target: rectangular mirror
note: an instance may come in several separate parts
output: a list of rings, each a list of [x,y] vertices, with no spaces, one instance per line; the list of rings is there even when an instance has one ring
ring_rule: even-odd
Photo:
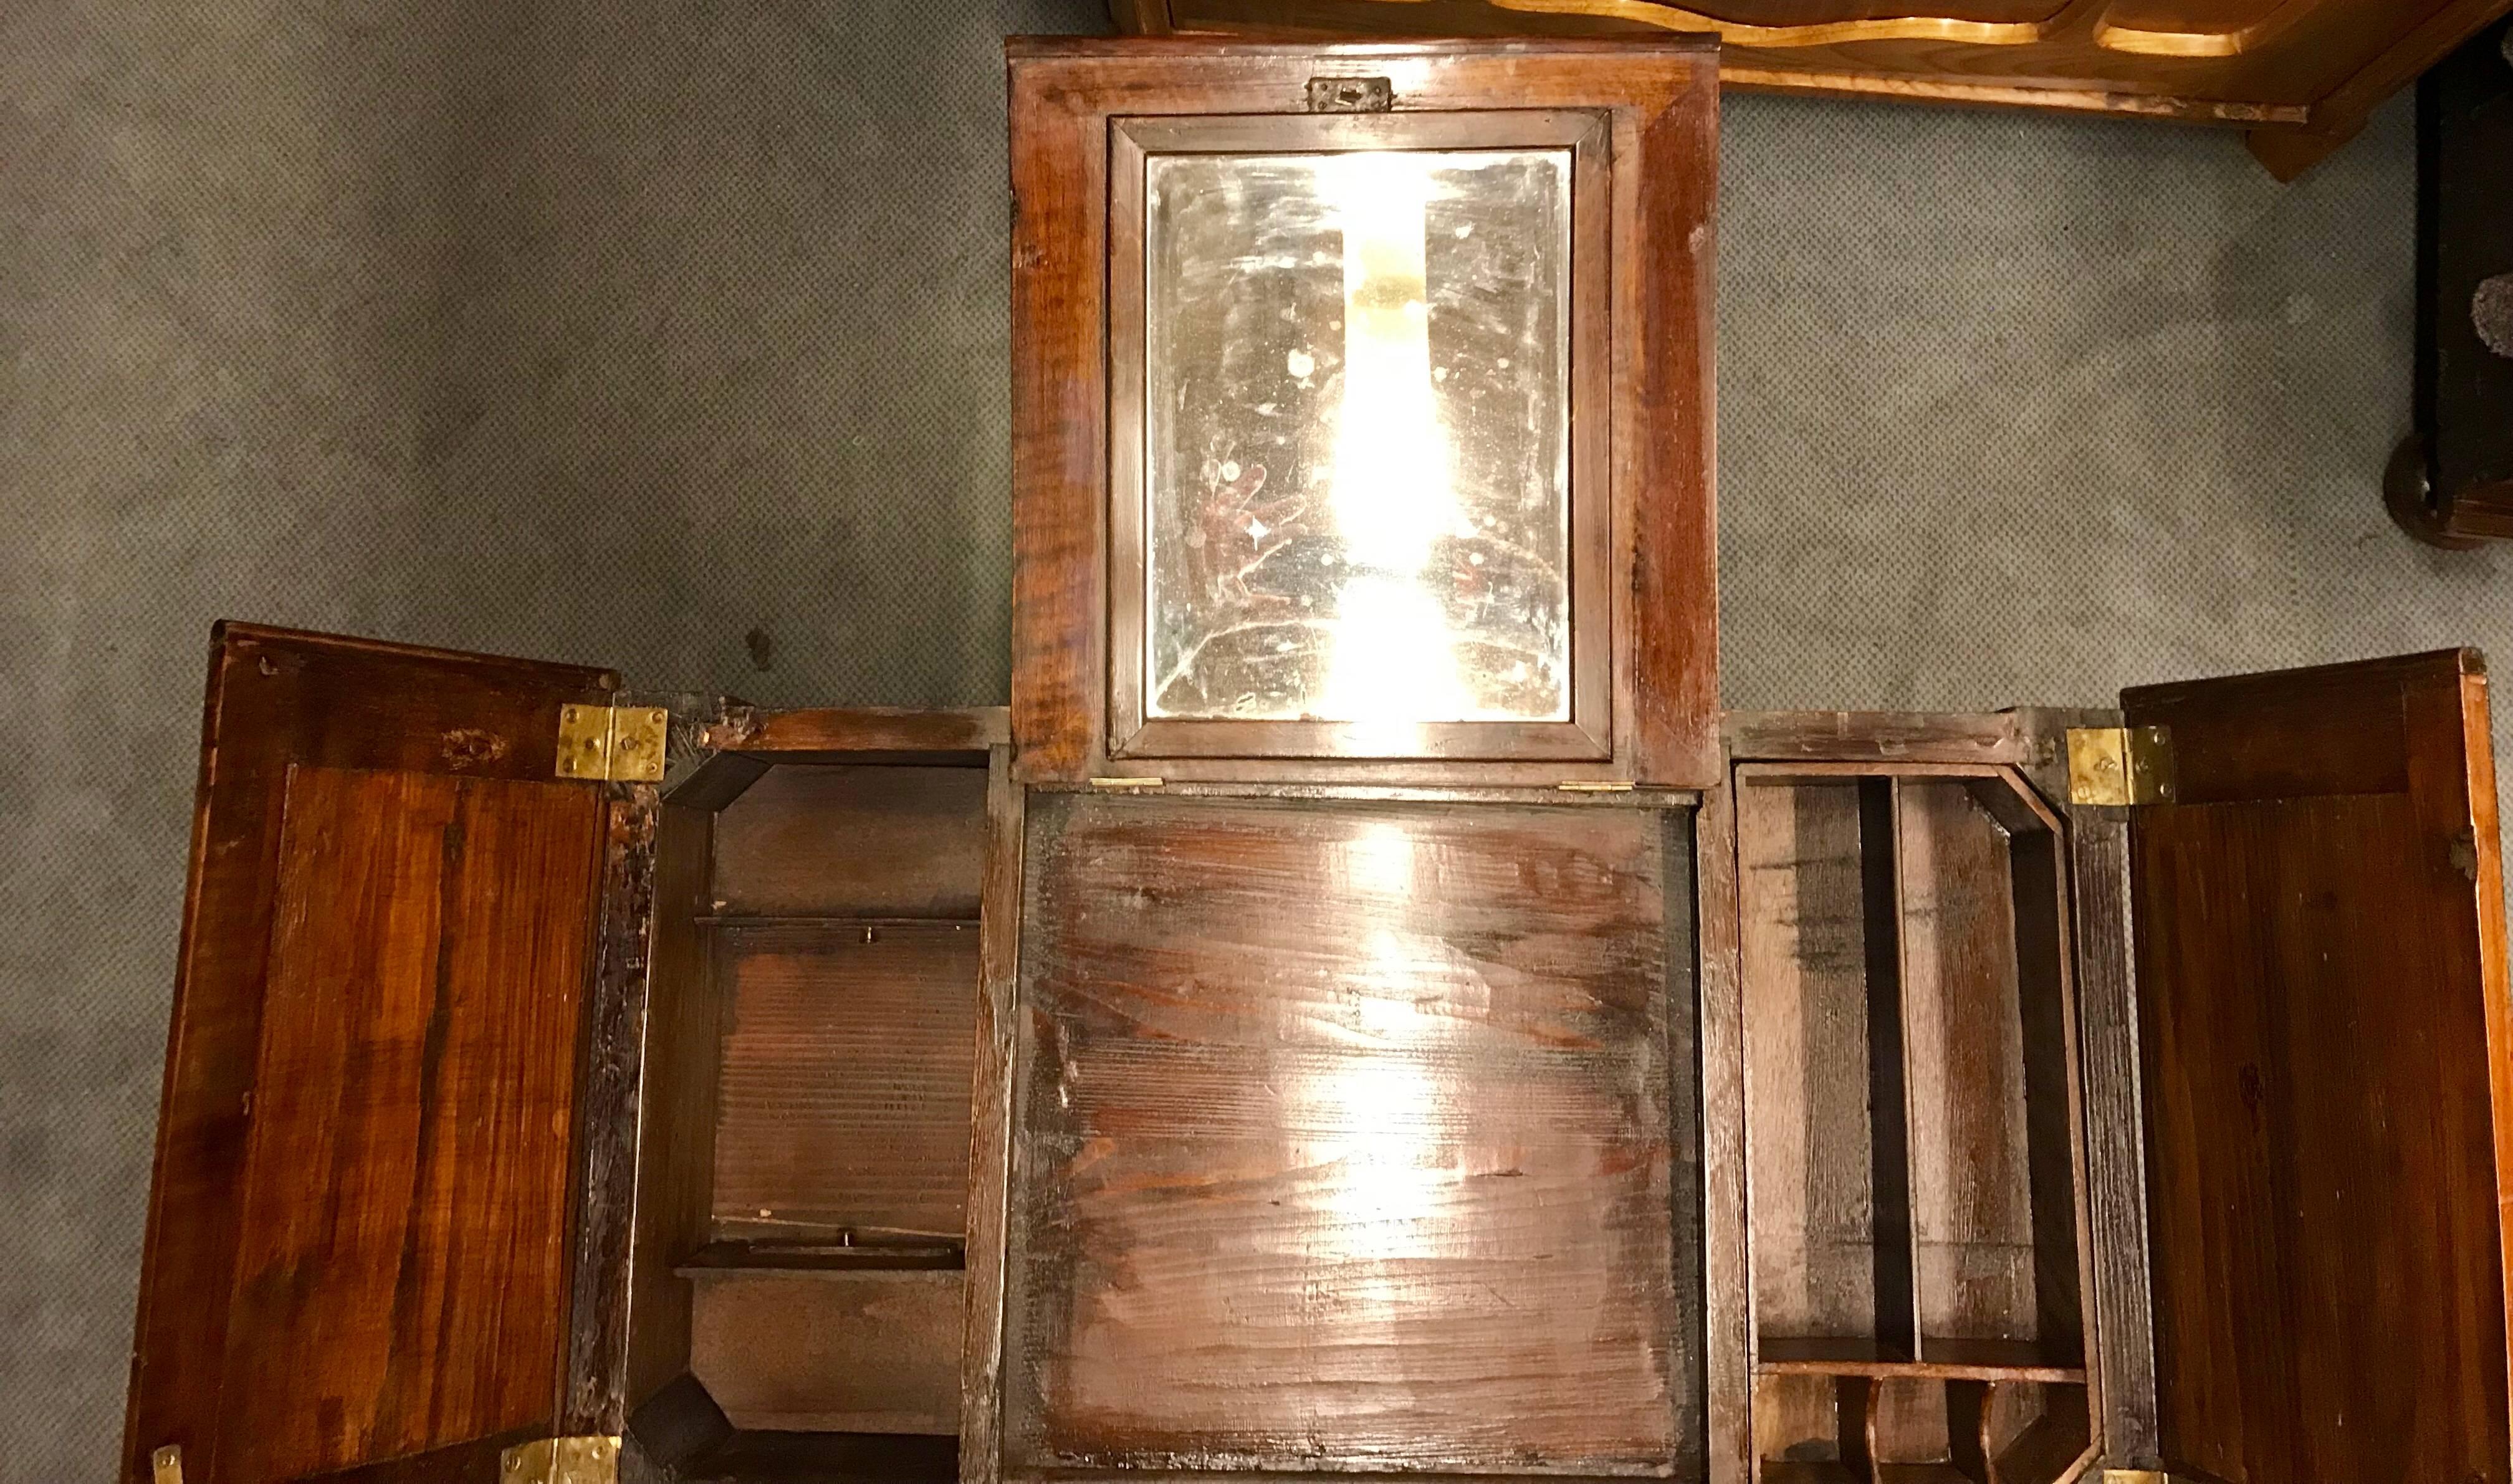
[[[1571,151],[1557,148],[1156,155],[1146,160],[1146,716],[1342,721],[1568,721],[1571,715],[1569,496]]]
[[[1135,119],[1118,123],[1112,220],[1111,752],[1138,756],[1606,756],[1605,694],[1609,603],[1602,577],[1611,530],[1600,439],[1581,440],[1576,415],[1601,360],[1604,291],[1602,131],[1592,114],[1478,114]],[[1598,498],[1578,495],[1594,469]]]

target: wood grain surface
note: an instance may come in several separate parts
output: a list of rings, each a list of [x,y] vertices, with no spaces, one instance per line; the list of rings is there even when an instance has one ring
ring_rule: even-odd
[[[1014,344],[1015,630],[1012,727],[1023,781],[1067,782],[1143,769],[1109,765],[1109,595],[1110,497],[1110,121],[1167,115],[1304,114],[1310,77],[1359,68],[1392,77],[1398,115],[1489,108],[1591,110],[1611,120],[1610,339],[1615,346],[1604,407],[1613,522],[1613,759],[1542,765],[1476,760],[1162,758],[1158,775],[1177,779],[1274,778],[1413,783],[1610,778],[1691,788],[1710,783],[1717,773],[1715,540],[1709,371],[1717,109],[1711,57],[1697,40],[1668,37],[1647,45],[1536,47],[1436,41],[1343,52],[1333,48],[1019,38],[1010,44]]]
[[[523,782],[520,799],[552,787],[557,715],[562,703],[602,701],[618,684],[606,671],[224,623],[213,633],[190,876],[143,1254],[122,1477],[145,1481],[153,1448],[180,1445],[193,1476],[253,1482],[253,1474],[219,1462],[222,1432],[277,1431],[281,1453],[332,1456],[323,1423],[259,1415],[221,1400],[225,1356],[252,1350],[256,1337],[233,1323],[241,1257],[249,1246],[267,1260],[297,1238],[249,1228],[248,1146],[254,1142],[266,996],[272,984],[290,775],[296,766]],[[579,943],[590,932],[596,826],[593,791],[577,784],[581,868],[531,879],[495,911],[475,900],[487,922],[510,911],[570,924]],[[394,925],[372,904],[346,903],[320,882],[296,932],[314,933],[312,917],[334,910],[359,911],[378,934]],[[489,870],[483,853],[526,837],[493,830],[455,850],[470,869]],[[459,915],[444,918],[449,964],[480,951]],[[318,1169],[296,1172],[310,1202],[335,1173]],[[325,1264],[311,1259],[298,1267],[310,1292],[327,1281]],[[559,983],[516,979],[516,990],[559,994]],[[464,810],[542,808],[483,800]],[[456,1224],[490,1218],[445,1212]],[[533,1116],[517,1104],[482,1110]],[[350,1420],[344,1411],[331,1436],[344,1436]],[[403,912],[437,911],[433,898]],[[538,966],[563,976],[567,966],[545,959]],[[263,1390],[268,1407],[295,1406]],[[563,1179],[564,1149],[549,1174]],[[544,1424],[556,1387],[542,1395]]]
[[[1698,1465],[1698,1304],[1671,1225],[1697,1223],[1697,1170],[1675,1153],[1668,1026],[1667,826],[1645,811],[1326,805],[1033,794],[1029,812],[1006,1351],[1005,1466],[1407,1469],[1690,1475]]]
[[[715,971],[726,1001],[712,1186],[713,1222],[718,1232],[928,1233],[959,1238],[966,1229],[979,936],[975,923],[716,927]]]
[[[951,1435],[957,1431],[964,1273],[955,1269],[903,1269],[847,1272],[723,1269],[698,1277],[690,1368],[732,1423],[742,1429]]]
[[[2403,660],[2132,691],[2123,697],[2130,723],[2171,729],[2184,802],[2140,811],[2133,828],[2148,1133],[2157,1360],[2165,1459],[2241,1484],[2306,1478],[2436,1478],[2492,1482],[2513,1477],[2508,1423],[2505,1241],[2497,1175],[2512,1147],[2501,878],[2483,668],[2473,652],[2450,652]]]
[[[299,767],[290,783],[221,1399],[230,1420],[218,1478],[275,1481],[507,1430],[550,1414],[566,1305],[569,1148],[597,797],[583,786]]]
[[[715,829],[714,912],[749,916],[832,914],[976,920],[985,847],[985,772],[977,768],[892,766],[775,766],[720,813]]]

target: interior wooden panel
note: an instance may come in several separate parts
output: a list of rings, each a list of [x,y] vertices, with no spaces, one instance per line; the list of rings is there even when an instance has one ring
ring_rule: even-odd
[[[1667,820],[1653,811],[1167,800],[1036,793],[1028,817],[1007,1340],[1006,1466],[1339,1468],[1684,1473],[1698,1433],[1698,1290],[1678,1268],[1672,1223],[1697,1221],[1692,1143],[1676,1156],[1667,1024],[1692,1011],[1668,992]]]
[[[300,767],[289,779],[229,1333],[219,1406],[230,1422],[217,1464],[220,1484],[259,1484],[476,1439],[549,1418],[564,1318],[572,1098],[596,841],[596,793],[577,785]]]
[[[2501,1283],[2487,1064],[2485,1007],[2457,973],[2467,943],[2433,930],[2433,898],[2466,888],[2404,794],[2165,809],[2140,822],[2138,855],[2154,1185],[2157,1310],[2168,1437],[2189,1447],[2188,1461],[2240,1484],[2305,1476],[2507,1477],[2503,1301],[2479,1302]]]
[[[726,1270],[698,1277],[690,1369],[735,1426],[745,1429],[952,1435],[958,1426],[964,1275],[956,1269],[773,1272]]]
[[[2028,802],[2011,774],[1989,767],[1810,762],[1740,766],[1735,792],[1757,1365],[1762,1376],[1815,1378],[1801,1384],[1773,1383],[1782,1429],[1810,1429],[1812,1413],[1835,1406],[1820,1383],[2083,1384],[2086,1370],[2074,1050],[2055,821]]]
[[[730,914],[776,916],[842,912],[852,915],[976,919],[985,842],[985,770],[977,768],[879,766],[780,766],[772,768],[721,813],[716,826],[715,911]]]
[[[975,923],[715,927],[715,962],[725,1012],[711,1203],[718,1231],[805,1236],[852,1228],[860,1235],[962,1235],[966,1225],[978,938]]]
[[[1899,993],[1891,831],[1876,829],[1879,782],[1864,789],[1855,782],[1741,786],[1736,793],[1742,986],[1745,1000],[1746,1086],[1757,1321],[1766,1356],[1913,1356],[1908,1161],[1903,1157]]]
[[[631,1332],[627,1391],[632,1400],[647,1398],[687,1369],[691,1290],[672,1270],[681,1257],[706,1240],[712,1201],[713,1145],[722,1015],[706,936],[697,921],[710,906],[712,813],[666,803],[658,816],[647,1028],[648,1053],[640,1087],[639,1188],[631,1256]]]
[[[1783,1373],[1759,1377],[1755,1391],[1757,1473],[1763,1484],[2054,1484],[2087,1461],[2093,1444],[2086,1387],[2081,1384],[1896,1375],[1878,1378]]]
[[[2066,1121],[2065,1052],[2052,961],[2029,983],[2038,1035],[2027,1037],[2028,983],[2017,937],[2016,885],[2008,834],[1961,780],[1906,780],[1897,786],[1912,1205],[1923,1356],[1997,1354],[1946,1342],[2014,1342],[2025,1347],[2015,1358],[2080,1363],[2073,1205]],[[2036,1103],[2064,1116],[2036,1126]],[[2056,1304],[2045,1302],[2045,1284],[2057,1286]],[[2044,1334],[2046,1310],[2058,1333]]]
[[[2498,1180],[2508,1070],[2502,893],[2484,675],[2474,653],[2450,654],[2127,693],[2130,720],[2170,727],[2177,755],[2207,761],[2192,782],[2208,800],[2141,810],[2133,832],[2149,1145],[2157,1360],[2167,1461],[2240,1484],[2305,1478],[2508,1478],[2505,1252]],[[2367,748],[2367,736],[2397,741],[2388,756]]]

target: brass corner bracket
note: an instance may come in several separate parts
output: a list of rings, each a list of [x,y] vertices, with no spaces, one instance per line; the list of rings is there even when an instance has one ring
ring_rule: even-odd
[[[616,1436],[565,1436],[538,1440],[505,1449],[500,1456],[499,1484],[618,1484],[620,1439]]]

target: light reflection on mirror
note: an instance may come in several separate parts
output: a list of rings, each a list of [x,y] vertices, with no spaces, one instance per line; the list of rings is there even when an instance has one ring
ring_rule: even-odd
[[[1571,153],[1565,148],[1288,155],[1153,155],[1146,163],[1145,711],[1150,716],[1344,721],[1392,751],[1404,751],[1421,722],[1569,719],[1568,419]]]

